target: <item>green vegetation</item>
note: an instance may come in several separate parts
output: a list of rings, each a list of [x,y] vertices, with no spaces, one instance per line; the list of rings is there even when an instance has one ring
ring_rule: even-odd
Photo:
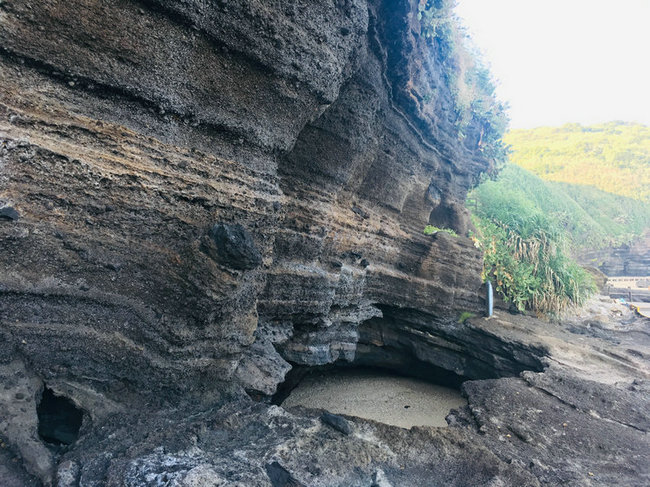
[[[424,228],[423,233],[426,235],[431,235],[438,232],[444,232],[449,234],[455,237],[458,236],[456,232],[452,229],[446,228],[441,228],[430,225],[428,225]]]
[[[452,9],[453,7],[453,2],[445,0],[420,0],[418,8],[418,19],[421,23],[421,30],[424,37],[430,39],[438,37],[441,38],[450,38],[455,26],[451,25],[454,21]]]
[[[582,126],[578,124],[568,124],[561,127],[545,127],[528,130],[513,130],[504,136],[504,141],[512,146],[511,162],[529,170],[546,180],[592,186],[610,193],[650,202],[650,127],[637,124],[618,122],[612,122],[590,126]]]
[[[474,313],[465,311],[460,314],[458,321],[458,323],[462,324],[466,322],[467,320],[475,317],[477,315]]]
[[[571,204],[571,199],[528,172],[515,166],[507,165],[497,181],[486,181],[472,192],[468,203],[473,212],[473,219],[478,232],[476,240],[485,252],[484,278],[490,278],[495,284],[495,290],[508,302],[512,302],[519,311],[530,309],[543,313],[556,313],[573,304],[578,305],[595,289],[591,276],[570,258],[571,241],[567,231],[568,225],[578,225],[585,214],[576,203]],[[564,212],[565,204],[571,213]]]
[[[520,310],[531,309],[543,313],[553,313],[573,304],[580,304],[593,289],[593,279],[570,258],[585,249],[595,249],[627,243],[650,227],[650,128],[639,125],[614,122],[588,127],[572,124],[561,127],[512,131],[503,138],[512,148],[511,164],[505,166],[496,180],[485,181],[469,194],[468,203],[478,232],[475,239],[485,252],[484,274],[494,282],[496,290],[506,301],[511,302]]]
[[[486,181],[475,189],[469,197],[468,205],[475,214],[497,211],[499,207],[510,205],[512,199],[517,199],[521,204],[534,209],[556,222],[572,250],[577,253],[583,248],[593,249],[626,243],[642,233],[644,229],[650,226],[650,213],[647,203],[602,191],[589,186],[550,182],[544,181],[527,170],[510,164],[503,169],[496,181]],[[479,213],[478,206],[483,208]]]
[[[505,106],[495,97],[495,87],[488,70],[483,63],[478,50],[471,45],[468,37],[462,28],[460,21],[453,12],[454,0],[420,0],[418,17],[421,27],[421,34],[429,43],[431,50],[442,63],[446,85],[453,99],[456,118],[455,122],[459,138],[464,139],[469,131],[476,132],[478,148],[488,160],[494,163],[494,169],[504,164],[507,158],[507,151],[502,139],[508,121],[505,112]],[[425,103],[433,103],[435,97],[430,92],[422,96]]]
[[[452,9],[452,0],[419,0],[420,31],[443,74],[443,82],[419,97],[425,108],[434,109],[441,100],[454,107],[456,135],[469,146],[477,147],[493,165],[488,172],[492,177],[501,168],[499,180],[484,182],[471,193],[468,201],[478,232],[474,239],[485,251],[485,274],[494,280],[497,291],[520,310],[532,309],[542,313],[553,313],[573,304],[580,304],[594,287],[592,278],[569,257],[581,248],[597,248],[629,241],[650,225],[650,213],[643,202],[650,202],[650,128],[634,124],[612,123],[586,127],[574,124],[561,127],[511,131],[502,139],[507,123],[504,107],[495,97],[494,85],[475,48],[470,45]],[[508,150],[506,143],[512,146],[511,161],[538,174],[548,182],[515,165],[506,165]],[[453,231],[428,225],[423,232],[428,235],[443,231],[456,235]]]

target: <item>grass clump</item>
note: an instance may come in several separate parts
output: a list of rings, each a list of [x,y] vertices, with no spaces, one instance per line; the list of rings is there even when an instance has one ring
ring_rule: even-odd
[[[458,323],[462,324],[466,322],[468,320],[477,316],[476,315],[475,313],[465,311],[460,314],[458,321]]]
[[[557,313],[572,305],[580,305],[595,289],[592,277],[571,258],[572,242],[567,227],[573,225],[576,232],[582,232],[587,224],[580,221],[585,212],[575,202],[570,206],[566,195],[558,194],[533,175],[515,166],[506,166],[500,179],[496,181],[486,180],[471,193],[469,205],[473,212],[473,220],[478,232],[474,237],[484,251],[484,277],[495,283],[495,291],[521,311],[531,309],[544,314]],[[551,204],[557,204],[558,212],[548,211]],[[579,218],[572,218],[570,212],[574,212]]]
[[[424,228],[423,233],[426,235],[432,235],[438,232],[443,232],[455,237],[459,236],[458,235],[453,229],[445,228],[440,228],[432,225],[428,225]]]

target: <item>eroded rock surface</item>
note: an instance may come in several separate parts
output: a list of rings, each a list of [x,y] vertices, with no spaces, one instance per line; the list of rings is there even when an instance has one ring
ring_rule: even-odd
[[[603,272],[609,276],[650,276],[650,232],[646,232],[644,235],[629,244],[598,250],[588,251],[580,256],[580,260],[586,264],[598,267]]]
[[[0,369],[0,436],[9,453],[0,455],[0,479],[7,485],[37,476],[42,483],[63,486],[142,485],[427,485],[537,485],[567,478],[577,485],[592,485],[586,467],[596,476],[644,484],[648,473],[636,458],[647,440],[639,428],[622,436],[636,444],[611,443],[618,453],[599,465],[577,459],[570,469],[551,458],[556,440],[547,440],[537,458],[543,472],[495,440],[482,428],[485,414],[522,416],[525,407],[491,400],[483,381],[464,387],[470,401],[485,412],[458,416],[458,428],[406,430],[355,420],[348,436],[319,421],[320,413],[284,410],[249,398],[268,399],[290,368],[353,361],[448,378],[494,379],[498,387],[532,388],[526,401],[536,401],[546,383],[532,386],[532,379],[495,379],[559,363],[582,381],[599,359],[616,371],[617,380],[647,379],[647,350],[637,342],[610,355],[612,342],[592,335],[576,346],[565,346],[571,333],[560,330],[539,339],[539,321],[513,325],[507,319],[458,323],[461,313],[481,313],[480,253],[465,235],[469,225],[463,202],[467,190],[490,164],[478,148],[481,128],[471,121],[461,142],[454,98],[449,88],[445,46],[418,36],[417,2],[404,0],[260,1],[7,0],[0,3]],[[69,447],[49,448],[38,436],[36,408],[45,387],[71,400],[84,413],[79,439]],[[604,418],[589,420],[591,429],[642,426],[646,412],[624,419],[612,404]],[[455,229],[459,236],[422,234],[426,224]],[[555,391],[545,399],[548,408],[574,408]],[[602,378],[610,389],[594,389],[593,401],[623,389]],[[575,458],[593,454],[576,443],[572,451]],[[636,392],[628,392],[625,404],[640,405]]]
[[[8,348],[31,359],[35,372],[45,379],[62,379],[122,399],[125,389],[138,393],[164,388],[169,396],[231,380],[243,356],[249,355],[258,326],[291,327],[291,336],[281,346],[281,356],[295,363],[320,364],[354,357],[360,323],[382,314],[377,305],[409,306],[438,317],[479,310],[480,255],[467,238],[445,239],[422,235],[425,224],[453,227],[462,233],[468,223],[462,203],[467,189],[488,164],[476,146],[459,144],[451,93],[445,82],[444,59],[424,55],[428,48],[410,30],[418,25],[410,3],[357,1],[262,4],[253,0],[232,5],[197,2],[2,2],[0,32],[2,163],[0,189],[7,215],[21,218],[0,220],[3,332]],[[424,90],[439,94],[427,104],[420,99]],[[246,386],[266,393],[270,386],[263,382]]]

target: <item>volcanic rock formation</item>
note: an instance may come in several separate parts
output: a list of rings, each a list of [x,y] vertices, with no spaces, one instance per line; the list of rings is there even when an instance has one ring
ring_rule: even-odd
[[[634,276],[639,277],[650,276],[650,230],[643,236],[629,244],[611,248],[586,252],[580,256],[580,260],[586,264],[597,267],[604,273],[609,276],[617,277],[622,276]]]
[[[0,479],[7,485],[240,485],[423,485],[435,478],[436,485],[555,485],[563,479],[590,486],[586,465],[603,478],[649,478],[640,457],[647,446],[647,409],[630,420],[613,405],[573,404],[559,374],[495,380],[529,370],[540,372],[549,363],[549,345],[503,322],[457,321],[461,313],[481,313],[481,254],[466,235],[470,224],[463,203],[467,191],[491,164],[479,148],[483,127],[474,119],[459,136],[456,98],[450,89],[450,49],[440,40],[421,37],[416,0],[242,1],[168,0],[3,0],[0,4],[0,389]],[[346,435],[330,427],[309,411],[288,412],[266,403],[292,367],[325,365],[339,361],[378,365],[429,377],[450,373],[458,379],[495,379],[465,385],[471,408],[454,416],[455,429],[409,431],[358,420]],[[615,444],[588,439],[588,451],[574,447],[574,463],[565,467],[554,451],[564,411],[595,434],[606,426],[617,439]],[[493,429],[531,415],[531,403],[547,412],[552,425],[536,432],[546,439],[539,451],[535,432],[512,433],[530,449],[498,449]],[[643,410],[642,384],[626,393],[626,405]],[[592,401],[615,396],[619,387],[593,386]],[[460,236],[422,234],[426,224],[454,229]],[[67,408],[59,414],[45,413],[51,395]],[[495,407],[516,394],[511,409]],[[67,422],[82,415],[81,428]],[[630,456],[622,466],[616,456]]]
[[[462,202],[467,189],[488,164],[477,148],[458,144],[452,102],[441,60],[424,54],[426,46],[411,32],[415,21],[408,3],[329,2],[265,6],[256,2],[206,5],[201,2],[78,2],[2,3],[2,197],[5,202],[2,231],[2,316],[7,347],[29,358],[34,371],[49,381],[60,380],[121,398],[125,389],[136,392],[163,388],[171,395],[237,378],[250,389],[270,394],[287,369],[270,344],[281,349],[284,360],[317,365],[354,357],[360,324],[393,308],[412,308],[431,319],[479,309],[480,255],[467,238],[425,236],[421,231],[428,222],[465,232],[468,224]],[[431,107],[420,102],[423,90],[440,93]]]

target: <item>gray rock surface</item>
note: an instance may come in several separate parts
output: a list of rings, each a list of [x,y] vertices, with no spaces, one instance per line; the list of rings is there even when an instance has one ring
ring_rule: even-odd
[[[606,330],[611,338],[508,315],[457,323],[461,312],[482,313],[481,254],[465,235],[470,223],[463,205],[467,190],[490,165],[472,135],[481,129],[472,120],[461,143],[444,46],[420,38],[415,0],[257,1],[9,0],[0,2],[0,346],[0,484],[31,483],[66,486],[128,486],[273,485],[267,466],[277,464],[275,482],[312,486],[427,485],[583,485],[648,484],[648,472],[640,458],[646,447],[648,356],[646,324]],[[346,436],[319,421],[320,411],[287,412],[266,402],[292,366],[321,366],[342,361],[384,366],[453,383],[470,378],[464,389],[474,409],[456,414],[453,428],[407,430],[350,418],[352,433]],[[85,411],[79,439],[68,447],[50,448],[37,436],[37,405],[45,385]],[[533,441],[500,442],[492,417]],[[585,440],[574,430],[560,438],[557,422],[590,428]],[[422,233],[426,224],[455,229],[459,236]],[[539,373],[550,363],[553,375],[513,377],[527,370]],[[558,382],[563,376],[577,391],[573,398]]]
[[[595,266],[609,276],[650,276],[650,232],[646,232],[644,235],[629,244],[597,250],[588,250],[579,256],[580,261],[588,265]]]
[[[469,402],[469,411],[485,444],[494,451],[498,451],[501,458],[526,467],[545,485],[644,485],[650,482],[650,468],[647,461],[650,443],[647,431],[647,423],[650,416],[650,407],[647,396],[641,391],[629,391],[622,387],[600,384],[583,379],[576,379],[566,372],[552,370],[543,374],[525,374],[523,378],[500,379],[495,381],[468,381],[464,386]]]

